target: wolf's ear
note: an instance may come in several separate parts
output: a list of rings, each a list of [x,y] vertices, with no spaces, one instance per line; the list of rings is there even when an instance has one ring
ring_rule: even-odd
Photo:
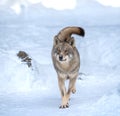
[[[57,34],[54,38],[54,46],[58,44],[60,42],[57,36]]]
[[[75,40],[73,36],[72,39],[71,37],[69,43],[74,49],[75,45]]]

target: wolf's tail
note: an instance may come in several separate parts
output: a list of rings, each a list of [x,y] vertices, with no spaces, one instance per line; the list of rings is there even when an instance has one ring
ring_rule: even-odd
[[[84,37],[85,36],[85,32],[83,28],[79,27],[67,27],[63,29],[58,33],[57,38],[61,41],[63,41],[69,38],[71,38],[72,33],[73,34],[76,34]]]

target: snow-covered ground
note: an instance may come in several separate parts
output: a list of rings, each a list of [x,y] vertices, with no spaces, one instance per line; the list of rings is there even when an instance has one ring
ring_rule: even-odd
[[[18,16],[8,10],[2,10],[0,13],[1,17],[0,22],[0,83],[0,116],[49,116],[58,116],[62,115],[75,116],[120,116],[120,51],[120,40],[119,36],[120,32],[120,23],[118,19],[120,14],[116,9],[112,8],[105,12],[106,18],[104,21],[104,15],[100,12],[107,8],[101,7],[100,8],[94,7],[93,10],[89,11],[87,16],[87,12],[82,13],[78,14],[78,8],[72,11],[55,11],[51,9],[46,9],[42,7],[38,8],[39,4],[38,6],[32,6],[22,14]],[[70,105],[69,109],[59,109],[61,99],[57,82],[57,76],[52,64],[51,57],[51,52],[53,41],[54,35],[58,33],[58,31],[64,27],[71,25],[81,26],[86,30],[86,35],[83,39],[76,35],[76,45],[80,53],[81,57],[81,65],[80,74],[76,84],[77,91],[76,94],[71,96]],[[22,63],[16,55],[20,50],[26,51],[32,59],[32,68],[28,68],[26,64]],[[95,9],[101,13],[99,17],[95,18],[95,13],[92,21],[92,15],[91,18],[89,12],[94,12]],[[94,3],[91,7],[98,5]],[[96,10],[97,17],[98,15]],[[71,17],[74,15],[74,18]],[[73,14],[69,13],[72,12]]]

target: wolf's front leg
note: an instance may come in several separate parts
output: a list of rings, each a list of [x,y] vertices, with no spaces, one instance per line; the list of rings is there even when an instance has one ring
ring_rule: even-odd
[[[58,82],[61,94],[62,98],[62,102],[60,108],[68,108],[69,106],[68,102],[69,100],[67,93],[66,93],[65,80],[64,78],[58,77]]]

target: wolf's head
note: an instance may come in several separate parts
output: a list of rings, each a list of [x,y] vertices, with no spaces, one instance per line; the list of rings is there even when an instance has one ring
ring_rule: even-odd
[[[64,42],[60,43],[59,44],[55,46],[55,48],[53,52],[54,53],[54,57],[55,57],[57,61],[62,62],[68,62],[72,60],[74,56],[74,51],[72,46],[67,43],[62,43]]]

